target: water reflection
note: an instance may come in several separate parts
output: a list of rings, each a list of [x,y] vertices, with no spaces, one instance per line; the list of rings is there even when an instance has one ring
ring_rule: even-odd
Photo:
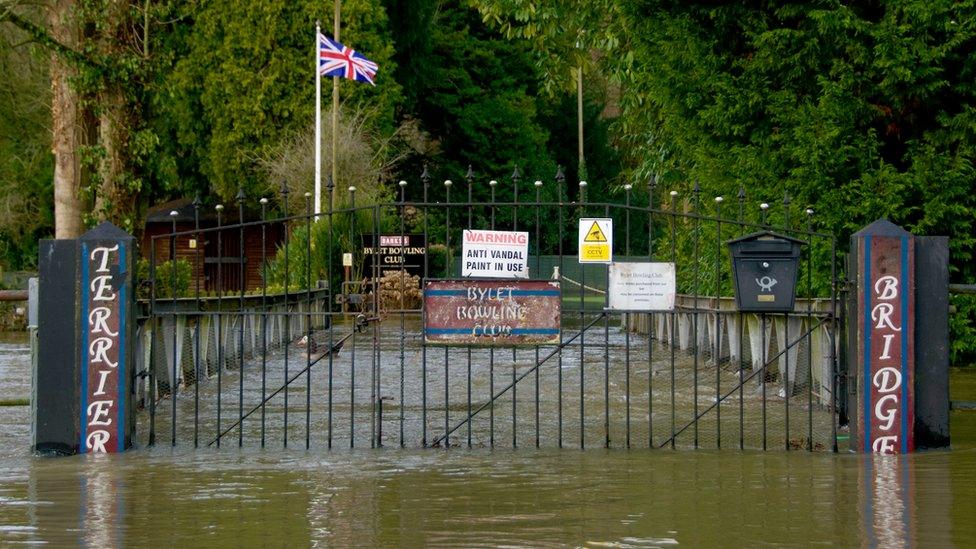
[[[91,455],[91,463],[81,480],[80,504],[83,538],[89,547],[118,547],[123,545],[125,541],[122,528],[122,519],[124,490],[120,489],[119,470],[110,460],[101,455]]]
[[[863,480],[863,497],[865,504],[862,518],[866,540],[870,546],[896,547],[913,545],[914,535],[912,524],[914,512],[914,502],[911,496],[910,468],[906,460],[900,456],[877,455],[864,457]]]
[[[773,543],[804,545],[819,543],[877,546],[976,544],[970,499],[953,499],[955,471],[976,479],[976,452],[880,458],[794,453],[598,451],[369,451],[332,453],[208,451],[168,452],[138,451],[122,456],[82,456],[57,460],[22,458],[26,475],[18,476],[9,468],[0,481],[0,544],[26,542],[105,547],[143,544],[185,546],[262,545],[360,546],[365,545],[584,545],[604,547],[654,547]]]

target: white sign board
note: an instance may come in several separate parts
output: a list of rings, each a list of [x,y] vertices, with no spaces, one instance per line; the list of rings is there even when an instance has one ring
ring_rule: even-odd
[[[612,262],[613,235],[613,221],[609,218],[580,218],[579,223],[579,230],[578,257],[579,263],[599,263],[606,264]]]
[[[462,277],[513,278],[529,278],[527,265],[528,249],[528,232],[497,231],[485,230],[463,230],[462,262]]]
[[[351,253],[343,253],[342,263],[344,267],[352,267],[353,263],[353,254]]]
[[[629,262],[627,263],[611,263],[609,267],[609,308],[616,310],[643,311],[669,311],[674,309],[676,290],[675,264],[667,262]]]

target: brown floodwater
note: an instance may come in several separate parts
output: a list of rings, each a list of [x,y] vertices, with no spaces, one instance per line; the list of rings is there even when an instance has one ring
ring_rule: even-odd
[[[30,421],[28,406],[0,406],[0,545],[29,544],[108,546],[372,546],[376,545],[665,547],[826,544],[895,547],[976,546],[976,411],[952,412],[953,450],[900,457],[868,457],[846,453],[716,450],[440,449],[314,450],[225,446],[219,450],[161,446],[113,456],[81,456],[54,459],[33,457],[28,453]],[[29,354],[25,336],[0,336],[0,399],[26,398],[30,393]],[[972,372],[953,372],[953,398],[976,400],[976,375]]]

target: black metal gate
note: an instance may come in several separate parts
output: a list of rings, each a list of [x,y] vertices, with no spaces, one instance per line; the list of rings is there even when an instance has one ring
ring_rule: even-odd
[[[587,201],[585,182],[570,201],[562,178],[521,189],[518,171],[505,185],[476,183],[470,173],[460,194],[450,180],[433,186],[425,173],[416,184],[399,183],[396,199],[357,205],[355,187],[340,192],[329,186],[325,212],[313,212],[308,193],[301,213],[289,209],[287,188],[275,201],[282,213],[270,214],[269,200],[238,197],[236,221],[227,224],[222,206],[217,206],[215,226],[202,226],[198,200],[195,229],[154,236],[148,248],[149,278],[139,341],[142,373],[135,390],[146,411],[140,414],[138,439],[145,444],[336,447],[660,447],[837,450],[838,342],[844,320],[838,302],[839,265],[833,236],[814,231],[812,210],[796,224],[788,196],[774,208],[756,206],[741,190],[734,201],[715,197],[705,206],[698,185],[685,196],[658,187],[653,179],[640,191],[627,184],[618,203]],[[380,253],[365,254],[357,244],[366,233],[374,244],[385,234],[424,233],[426,279],[459,277],[460,231],[468,228],[529,231],[530,277],[561,282],[562,324],[558,344],[523,347],[436,347],[424,344],[421,281],[400,269],[383,277]],[[727,240],[774,226],[776,231],[805,241],[795,309],[786,315],[742,314],[733,306]],[[614,219],[616,261],[668,261],[676,264],[678,296],[673,310],[647,313],[609,311],[607,266],[577,263],[576,223],[582,216]],[[271,241],[267,227],[288,227],[281,241]],[[236,232],[235,249],[227,251],[223,238]],[[216,259],[209,259],[203,241],[216,248]],[[348,255],[352,254],[349,280],[343,281]],[[247,211],[257,206],[261,215],[249,220]]]

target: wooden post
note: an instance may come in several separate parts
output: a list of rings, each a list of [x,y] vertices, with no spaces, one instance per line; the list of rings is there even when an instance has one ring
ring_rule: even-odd
[[[856,405],[852,411],[852,445],[859,453],[904,454],[914,451],[915,341],[915,240],[911,234],[883,218],[852,235],[852,250],[855,255],[856,285],[856,337],[851,347],[854,351],[853,361],[857,392]]]

